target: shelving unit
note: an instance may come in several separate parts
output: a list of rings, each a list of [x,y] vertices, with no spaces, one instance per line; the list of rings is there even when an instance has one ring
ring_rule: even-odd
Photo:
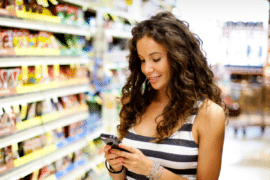
[[[98,41],[98,36],[103,35],[100,28],[104,22],[101,17],[103,13],[114,13],[115,16],[123,17],[134,23],[139,20],[132,17],[127,13],[105,9],[99,6],[94,6],[98,4],[88,0],[64,0],[60,2],[66,2],[81,7],[84,11],[89,9],[97,14],[96,21],[97,27],[70,25],[61,23],[57,16],[52,17],[39,15],[36,17],[27,18],[28,13],[11,11],[0,12],[0,27],[31,30],[36,31],[43,31],[58,34],[83,36],[88,40],[92,38]],[[11,107],[18,105],[24,106],[29,103],[54,99],[61,97],[88,92],[91,90],[89,78],[84,77],[82,78],[78,77],[71,79],[56,79],[52,82],[1,89],[0,90],[0,108]],[[15,180],[22,178],[76,151],[86,146],[100,135],[106,129],[97,129],[91,134],[82,133],[53,144],[14,160],[15,166],[11,169],[0,174],[0,180],[7,180],[5,179]],[[58,50],[47,48],[12,48],[8,49],[0,49],[0,68],[4,69],[25,67],[38,66],[82,65],[90,70],[94,63],[94,58],[91,56],[64,53]],[[66,127],[71,124],[87,119],[91,116],[88,111],[87,107],[83,104],[73,108],[29,119],[17,125],[17,131],[1,137],[0,145],[0,149],[47,133],[55,129]],[[45,179],[74,179],[84,174],[91,169],[95,169],[97,165],[104,161],[103,157],[98,156],[92,160],[83,159],[70,165],[67,170],[63,170],[64,174],[59,177],[59,172]],[[104,65],[106,69],[111,69],[126,68],[128,63],[124,61],[128,51],[110,53],[102,52],[105,58],[111,61]],[[114,38],[125,39],[131,38],[131,33],[128,31],[111,30],[102,28],[105,36]],[[107,38],[102,39],[107,43]]]
[[[87,139],[94,139],[98,137],[103,130],[99,130],[86,137],[81,139],[55,151],[47,155],[37,159],[33,161],[14,169],[10,172],[8,172],[0,176],[0,180],[8,180],[6,179],[12,180],[16,180],[29,174],[32,172],[52,163],[57,160],[64,157],[73,152],[86,146],[87,146],[88,142]]]
[[[34,21],[32,20],[18,19],[12,18],[14,19],[4,17],[0,17],[0,26],[16,28],[30,29],[31,30],[44,31],[58,33],[70,34],[86,36],[90,36],[96,31],[93,29],[82,29],[82,28],[71,25],[63,24],[59,24],[47,22]]]
[[[71,57],[73,56],[55,56],[43,57],[38,56],[34,57],[13,57],[1,58],[0,61],[0,67],[13,67],[26,66],[45,65],[50,65],[57,64],[61,65],[76,64],[74,63],[81,64],[87,64],[94,60],[88,58],[77,56]]]

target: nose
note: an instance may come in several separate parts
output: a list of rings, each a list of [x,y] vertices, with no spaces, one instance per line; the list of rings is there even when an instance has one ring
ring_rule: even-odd
[[[146,61],[143,65],[143,67],[142,68],[144,73],[147,74],[153,72],[154,70],[152,63],[148,61]]]

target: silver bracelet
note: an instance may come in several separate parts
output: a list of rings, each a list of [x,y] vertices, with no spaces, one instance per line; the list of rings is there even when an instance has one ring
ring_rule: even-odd
[[[155,162],[153,162],[153,164],[150,174],[145,177],[152,179],[152,177],[154,174],[156,170],[159,166],[159,164]]]
[[[161,177],[164,167],[160,165],[156,176],[155,176],[154,180],[157,180]]]

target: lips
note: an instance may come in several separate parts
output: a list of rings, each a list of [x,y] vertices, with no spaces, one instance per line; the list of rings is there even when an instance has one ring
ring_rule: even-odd
[[[149,77],[148,79],[150,83],[154,83],[158,81],[159,80],[161,76],[156,76],[152,77]]]

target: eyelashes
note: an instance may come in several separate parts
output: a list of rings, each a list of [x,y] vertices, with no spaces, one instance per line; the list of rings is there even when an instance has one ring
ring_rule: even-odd
[[[157,62],[161,60],[161,58],[157,58],[159,59],[151,59],[155,62]],[[145,61],[146,60],[141,60],[141,63],[144,63]]]

